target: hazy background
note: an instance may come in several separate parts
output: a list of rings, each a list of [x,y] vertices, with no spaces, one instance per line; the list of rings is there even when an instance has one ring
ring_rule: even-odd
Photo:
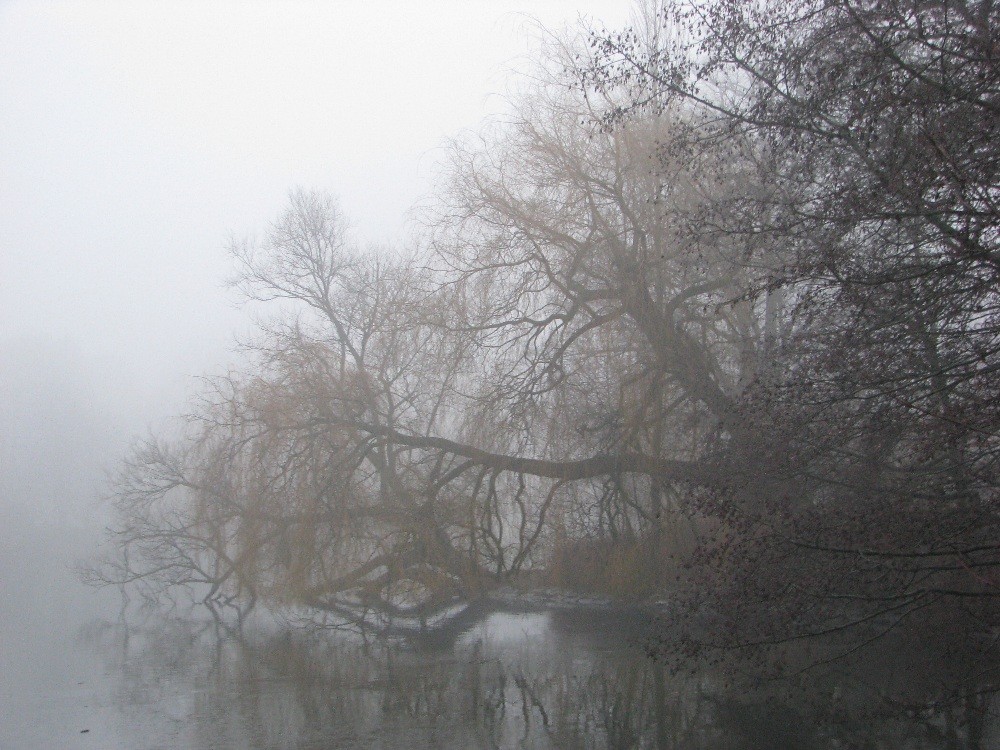
[[[606,0],[258,3],[46,2],[0,2],[0,462],[0,579],[5,613],[23,615],[57,592],[42,561],[67,560],[89,551],[104,520],[96,500],[104,468],[111,467],[130,442],[182,410],[198,374],[221,370],[231,359],[230,344],[249,318],[223,286],[229,271],[226,238],[264,228],[284,208],[290,188],[323,188],[339,196],[361,241],[394,242],[405,236],[407,209],[429,188],[441,141],[504,109],[512,71],[526,68],[539,35],[535,22],[556,29],[584,17],[615,26],[628,20],[631,3]]]

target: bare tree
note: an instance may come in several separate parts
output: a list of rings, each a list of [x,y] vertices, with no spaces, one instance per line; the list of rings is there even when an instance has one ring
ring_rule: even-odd
[[[739,2],[678,4],[662,12],[655,45],[636,31],[592,34],[590,59],[577,78],[589,99],[604,103],[600,120],[611,130],[664,113],[685,111],[689,126],[677,148],[728,153],[739,143],[747,175],[713,212],[710,228],[769,257],[766,288],[782,302],[769,377],[756,379],[745,395],[743,411],[769,435],[756,457],[733,455],[748,491],[734,483],[718,510],[737,529],[706,544],[697,558],[699,588],[721,618],[706,641],[733,648],[826,640],[837,644],[831,655],[856,653],[876,640],[897,638],[914,651],[937,651],[937,669],[963,670],[974,689],[995,683],[995,633],[998,626],[997,465],[997,239],[997,107],[1000,72],[996,59],[997,8],[990,2]]]
[[[694,651],[822,643],[805,663],[859,653],[869,644],[890,637],[952,658],[959,669],[985,664],[968,685],[990,684],[998,619],[996,477],[997,357],[995,117],[994,12],[989,5],[803,2],[791,8],[721,2],[658,13],[643,32],[595,35],[577,88],[543,83],[511,118],[453,146],[451,164],[419,252],[360,251],[331,198],[301,192],[261,240],[234,243],[241,288],[254,301],[277,301],[284,314],[261,330],[253,368],[217,382],[178,447],[139,454],[118,488],[123,556],[106,580],[150,582],[154,587],[207,586],[210,595],[308,605],[344,615],[427,616],[439,605],[587,550],[613,549],[620,574],[650,580],[643,593],[675,594]],[[665,576],[669,552],[685,557],[680,584]],[[932,645],[919,640],[929,629],[942,634]]]

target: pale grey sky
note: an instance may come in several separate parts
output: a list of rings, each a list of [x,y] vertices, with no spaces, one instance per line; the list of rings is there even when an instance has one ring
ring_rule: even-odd
[[[10,373],[22,361],[62,369],[84,368],[86,382],[97,383],[103,400],[123,404],[141,425],[178,410],[191,376],[224,363],[228,346],[245,318],[221,285],[229,270],[226,237],[261,229],[282,210],[290,188],[322,188],[338,195],[361,240],[394,241],[403,236],[407,208],[427,190],[440,143],[503,108],[512,70],[525,67],[537,33],[530,19],[556,29],[583,16],[616,28],[628,20],[632,4],[623,0],[462,0],[411,2],[43,2],[0,3],[0,352]],[[9,380],[4,395],[10,407],[19,398]]]
[[[248,327],[249,314],[223,286],[230,270],[226,239],[266,228],[285,206],[290,189],[325,189],[338,196],[361,242],[396,242],[406,235],[406,210],[429,190],[442,143],[503,110],[515,70],[528,69],[539,34],[536,22],[556,30],[586,17],[615,28],[629,20],[632,4],[623,0],[426,0],[422,2],[75,2],[0,0],[0,549],[50,531],[56,547],[70,537],[86,548],[106,510],[95,502],[105,469],[114,469],[132,438],[160,428],[184,409],[201,373],[221,371],[232,358],[234,335]],[[22,567],[15,553],[0,568]]]

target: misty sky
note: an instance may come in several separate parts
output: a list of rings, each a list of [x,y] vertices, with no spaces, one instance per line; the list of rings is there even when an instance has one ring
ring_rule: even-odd
[[[93,556],[111,509],[101,498],[107,472],[120,463],[131,440],[170,426],[169,416],[182,412],[200,373],[220,372],[232,358],[233,337],[248,327],[249,314],[223,286],[231,268],[225,249],[228,237],[264,229],[285,207],[290,189],[320,188],[338,195],[362,242],[398,242],[406,235],[406,209],[429,190],[443,141],[503,110],[513,70],[526,69],[538,33],[529,19],[557,28],[585,16],[618,26],[630,17],[630,3],[607,0],[360,2],[13,2],[0,0],[0,674],[62,674],[38,665],[64,657],[47,643],[67,639],[88,611],[118,606],[112,591],[102,598],[74,583],[73,563]]]
[[[0,673],[34,673],[42,659],[61,659],[62,651],[39,646],[107,602],[73,584],[72,563],[92,555],[111,511],[99,494],[133,438],[169,426],[168,416],[182,412],[200,373],[221,371],[231,359],[233,336],[247,328],[249,315],[223,286],[231,268],[225,249],[228,237],[262,230],[284,209],[290,189],[320,188],[338,195],[360,242],[397,242],[406,236],[406,211],[430,188],[442,142],[503,111],[514,71],[527,69],[539,34],[533,20],[556,30],[584,16],[617,27],[629,19],[632,4],[623,0],[474,0],[387,2],[74,2],[0,0]]]
[[[513,70],[524,69],[538,34],[531,20],[556,29],[584,17],[616,27],[630,18],[630,2],[603,0],[258,3],[178,2],[0,2],[0,352],[7,410],[14,409],[23,389],[55,388],[72,400],[74,389],[96,390],[133,413],[140,425],[177,410],[194,374],[223,365],[232,337],[246,318],[223,285],[229,271],[226,238],[261,229],[284,208],[289,190],[297,187],[326,189],[340,197],[361,241],[397,241],[405,235],[406,210],[428,189],[442,142],[503,109]]]

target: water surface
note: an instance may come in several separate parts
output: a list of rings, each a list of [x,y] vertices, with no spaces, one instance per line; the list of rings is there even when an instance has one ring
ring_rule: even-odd
[[[24,647],[6,653],[1,746],[5,748],[340,748],[719,748],[950,748],[944,718],[886,711],[876,691],[855,683],[846,691],[799,695],[787,685],[748,690],[745,684],[703,668],[695,673],[674,673],[648,651],[658,624],[620,611],[536,607],[529,611],[482,610],[452,629],[417,638],[364,638],[353,632],[302,629],[294,619],[252,618],[241,629],[198,612],[93,619],[66,640],[52,639],[43,652]]]

